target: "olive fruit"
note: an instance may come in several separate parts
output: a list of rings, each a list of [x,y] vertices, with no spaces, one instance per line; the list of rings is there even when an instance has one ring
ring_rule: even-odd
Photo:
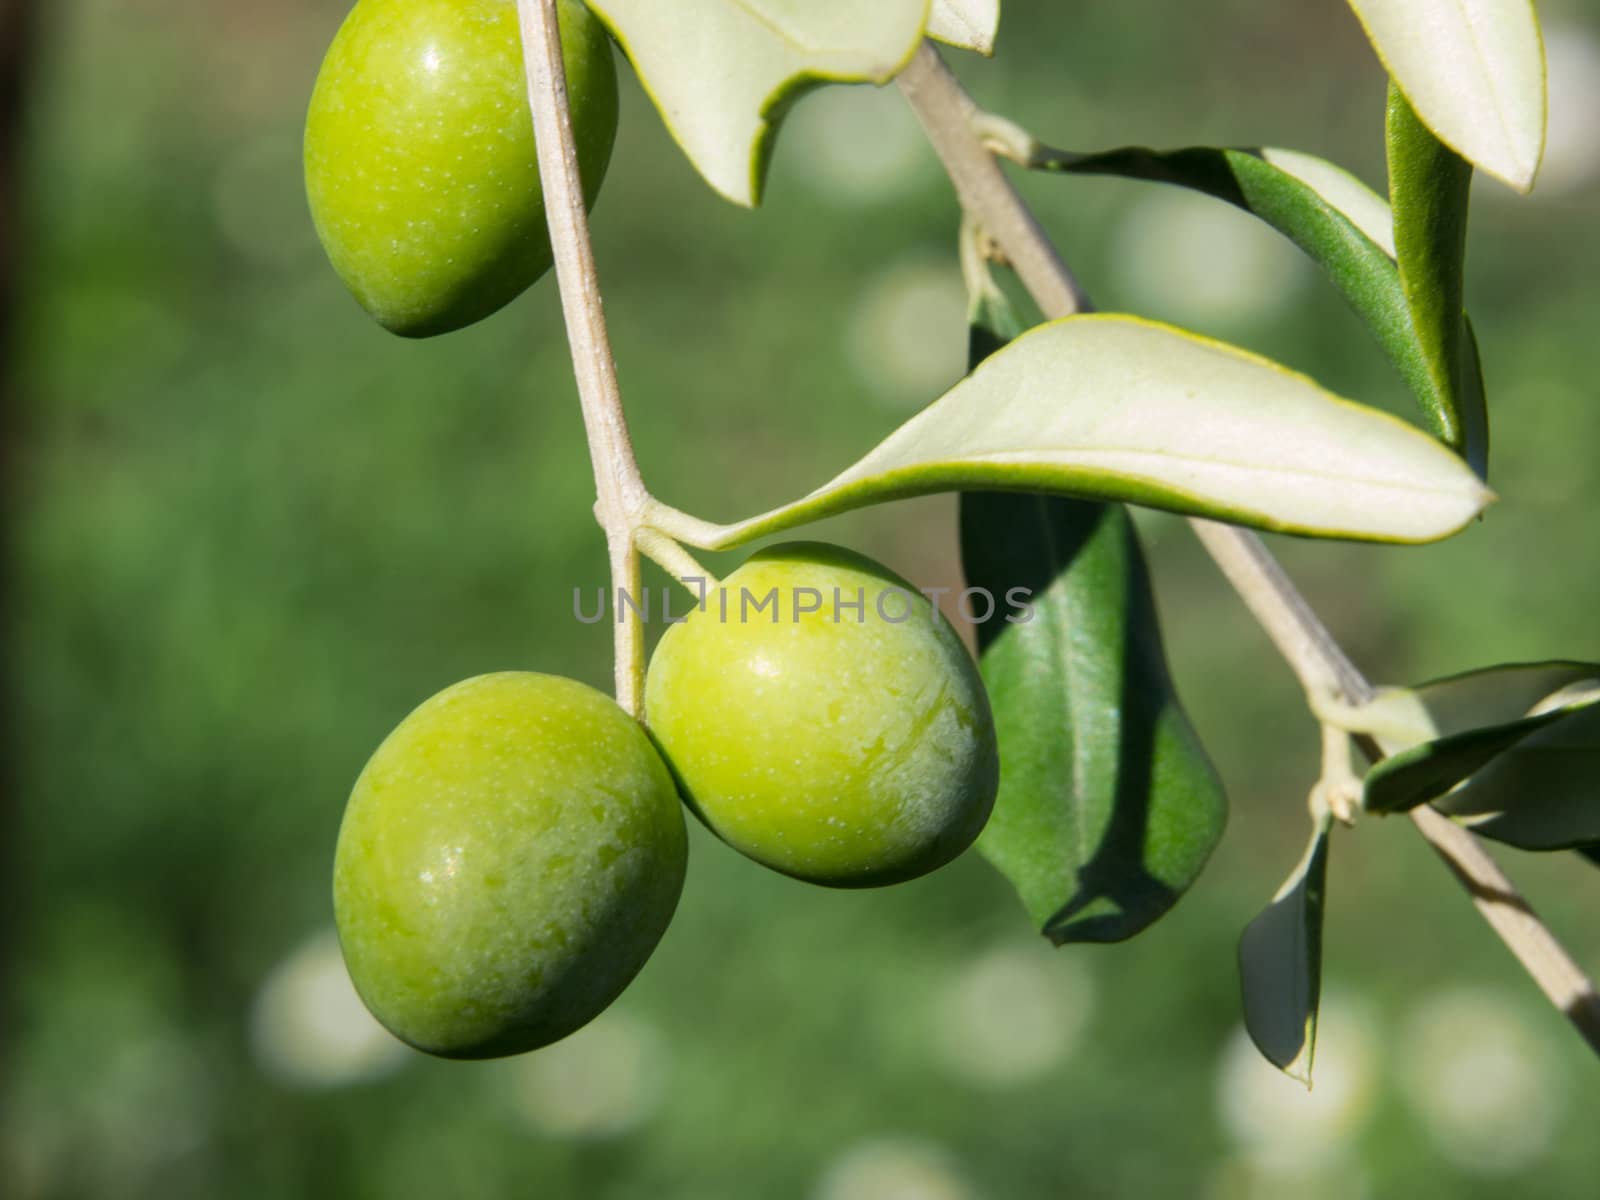
[[[475,1058],[518,1053],[556,1041],[585,1024],[610,1004],[637,973],[664,933],[681,891],[686,865],[686,830],[672,779],[642,727],[604,694],[568,678],[508,671],[471,678],[434,695],[406,717],[375,752],[355,784],[340,829],[334,864],[334,905],[339,938],[352,980],[369,1009],[393,1033],[416,1048],[446,1057]]]
[[[545,273],[552,263],[525,80],[516,0],[360,0],[337,33],[321,68],[310,104],[304,146],[307,193],[314,222],[331,262],[355,297],[386,328],[406,336],[428,336],[465,326],[500,309]],[[558,11],[574,131],[586,199],[592,204],[608,164],[617,125],[617,81],[607,34],[579,0],[561,0]]]
[[[868,886],[907,880],[947,863],[974,841],[991,812],[999,777],[996,741],[988,700],[975,666],[957,635],[922,594],[880,564],[838,547],[800,542],[763,550],[743,564],[661,637],[648,669],[646,720],[691,807],[719,837],[757,861],[791,876],[831,886]]]

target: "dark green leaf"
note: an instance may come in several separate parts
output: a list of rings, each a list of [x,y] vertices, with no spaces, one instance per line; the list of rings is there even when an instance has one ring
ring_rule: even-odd
[[[1578,849],[1600,841],[1600,703],[1591,702],[1547,715],[1551,718],[1472,776],[1466,783],[1434,804],[1445,814],[1466,819],[1473,832],[1528,850]]]
[[[1462,366],[1471,373],[1456,391],[1440,388],[1431,369],[1428,349],[1413,326],[1399,267],[1394,260],[1389,215],[1382,201],[1352,177],[1322,161],[1284,150],[1195,147],[1165,152],[1132,146],[1088,155],[1040,150],[1031,164],[1042,169],[1084,174],[1106,174],[1168,183],[1204,192],[1256,215],[1290,239],[1322,267],[1350,305],[1362,317],[1410,389],[1433,432],[1459,452],[1468,444],[1460,396],[1481,408],[1482,378],[1475,373],[1476,358],[1461,357]]]
[[[1458,422],[1453,441],[1480,476],[1486,473],[1487,419],[1482,404],[1481,379],[1469,380],[1468,356],[1477,357],[1465,344],[1464,293],[1464,260],[1472,165],[1441,142],[1418,118],[1400,90],[1391,81],[1387,111],[1386,136],[1390,196],[1398,270],[1408,308],[1412,332],[1427,369],[1433,391]]]
[[[1015,885],[1030,915],[1053,942],[1118,941],[1138,933],[1167,911],[1198,875],[1221,834],[1227,807],[1220,782],[1177,701],[1167,672],[1145,565],[1131,521],[1122,507],[1036,496],[970,492],[961,499],[962,548],[968,583],[1003,597],[1013,587],[1030,589],[1032,620],[1014,625],[997,618],[981,627],[982,669],[995,714],[1002,765],[999,799],[978,847]]]
[[[1591,861],[1597,866],[1600,866],[1600,841],[1599,842],[1583,846],[1577,848],[1577,853]]]
[[[1526,737],[1561,717],[1558,711],[1497,725],[1472,729],[1426,742],[1382,760],[1369,771],[1364,782],[1364,808],[1375,813],[1403,812],[1441,796]]]
[[[1238,945],[1245,1028],[1263,1056],[1291,1076],[1310,1086],[1320,995],[1323,917],[1330,824],[1320,821],[1302,860],[1271,902],[1245,929]]]

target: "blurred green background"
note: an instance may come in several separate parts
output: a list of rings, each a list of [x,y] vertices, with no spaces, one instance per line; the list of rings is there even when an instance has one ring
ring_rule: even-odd
[[[411,706],[479,671],[529,667],[608,684],[608,630],[572,619],[572,589],[603,584],[605,560],[552,280],[480,327],[421,344],[391,338],[358,311],[320,256],[301,193],[298,137],[315,70],[346,6],[338,1],[65,0],[42,8],[26,156],[24,291],[13,371],[25,433],[14,451],[14,794],[9,797],[9,1025],[0,1037],[0,1193],[8,1197],[370,1197],[477,1196],[987,1200],[1032,1197],[1590,1197],[1600,1170],[1600,1073],[1405,823],[1371,821],[1335,840],[1319,1084],[1310,1097],[1256,1061],[1239,1032],[1233,942],[1300,854],[1317,738],[1290,676],[1176,519],[1142,516],[1179,686],[1232,791],[1233,824],[1206,877],[1170,917],[1132,944],[1049,951],[1000,879],[972,854],[932,878],[879,892],[826,892],[765,873],[696,831],[687,894],[664,944],[619,1005],[569,1042],[520,1060],[468,1065],[424,1060],[376,1032],[352,997],[330,938],[328,872],[343,801],[366,756]],[[835,472],[958,376],[964,340],[953,199],[895,92],[836,88],[801,102],[778,148],[766,207],[752,214],[721,203],[691,172],[630,79],[618,149],[594,225],[621,377],[645,475],[666,501],[719,520],[788,500]],[[1285,562],[1364,668],[1395,683],[1519,656],[1600,656],[1600,501],[1600,240],[1600,3],[1542,4],[1552,61],[1552,138],[1541,187],[1526,200],[1486,181],[1475,190],[1468,286],[1496,418],[1493,482],[1504,497],[1484,522],[1445,545],[1417,550],[1278,541]],[[1009,0],[997,59],[951,56],[982,102],[1064,146],[1278,143],[1324,154],[1381,186],[1383,78],[1346,7],[1147,0],[1083,6]],[[1227,208],[1150,185],[1042,178],[1023,186],[1103,307],[1152,313],[1282,358],[1343,393],[1406,412],[1402,390],[1364,330],[1286,245]],[[957,578],[952,500],[935,498],[861,513],[821,529],[931,587]],[[1600,971],[1600,875],[1572,855],[1501,857],[1586,966]]]

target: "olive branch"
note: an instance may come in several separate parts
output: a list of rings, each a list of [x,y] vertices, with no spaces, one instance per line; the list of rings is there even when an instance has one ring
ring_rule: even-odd
[[[638,590],[641,551],[673,572],[702,574],[679,541],[716,546],[726,532],[659,504],[648,494],[633,456],[606,328],[571,126],[560,48],[556,0],[518,0],[530,101],[557,275],[596,482],[596,515],[608,544],[613,589]],[[929,43],[924,42],[896,79],[955,187],[967,220],[1014,270],[1046,318],[1064,318],[1090,309],[1087,295],[1005,175],[981,132],[986,120]],[[1257,536],[1234,525],[1191,516],[1192,530],[1295,674],[1328,735],[1328,762],[1317,794],[1340,816],[1339,756],[1353,743],[1375,762],[1385,756],[1369,716],[1378,692],[1360,672]],[[1547,998],[1600,1054],[1600,992],[1471,833],[1425,803],[1410,809],[1412,821]],[[643,628],[623,607],[615,633],[616,699],[629,712],[639,716],[644,664]]]

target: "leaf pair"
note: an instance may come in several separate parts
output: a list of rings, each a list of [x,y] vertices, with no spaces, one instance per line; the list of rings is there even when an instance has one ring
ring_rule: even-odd
[[[1365,780],[1365,804],[1369,811],[1392,814],[1428,802],[1447,815],[1463,820],[1475,833],[1528,850],[1589,849],[1600,841],[1600,665],[1575,661],[1501,665],[1424,685],[1416,691],[1435,714],[1442,735],[1395,755],[1374,767]],[[1538,695],[1529,707],[1530,690]]]
[[[1401,750],[1374,766],[1365,780],[1365,806],[1370,812],[1399,812],[1430,801],[1442,812],[1464,820],[1476,833],[1530,850],[1574,849],[1600,864],[1600,663],[1555,661],[1502,665],[1447,678],[1389,698],[1409,700],[1408,713],[1421,703],[1439,735]],[[1246,927],[1238,946],[1246,1029],[1265,1058],[1309,1087],[1319,1004],[1322,932],[1331,823],[1325,816],[1316,822],[1305,855],[1267,908]]]

